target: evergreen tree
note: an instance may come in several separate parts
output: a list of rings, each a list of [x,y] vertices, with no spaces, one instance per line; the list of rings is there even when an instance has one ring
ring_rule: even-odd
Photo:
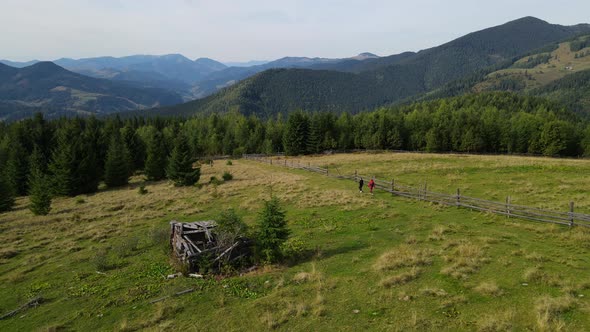
[[[164,179],[166,175],[166,163],[167,159],[166,152],[161,132],[154,128],[150,128],[149,136],[147,139],[147,157],[145,163],[144,173],[148,180],[152,181],[156,181]]]
[[[144,166],[146,155],[146,148],[142,141],[136,133],[136,130],[130,125],[132,124],[128,124],[121,129],[121,135],[130,154],[130,158],[132,166],[132,170],[140,170],[144,168]]]
[[[288,155],[295,155],[304,154],[307,149],[307,144],[309,132],[309,117],[301,111],[300,111],[289,114],[283,139],[285,153]]]
[[[8,211],[14,206],[15,198],[14,191],[10,182],[4,173],[0,171],[0,213],[3,212]]]
[[[76,181],[79,185],[75,190],[75,194],[90,193],[96,192],[102,176],[104,164],[104,160],[99,156],[103,155],[102,150],[107,150],[101,146],[102,136],[100,132],[100,128],[96,118],[91,117],[86,123],[86,127],[82,133],[82,140],[78,142],[74,146],[78,160],[77,164]]]
[[[186,136],[181,133],[177,137],[171,154],[168,162],[167,173],[167,177],[174,182],[175,186],[187,186],[194,185],[200,179],[200,168],[193,168],[194,161],[190,155],[190,150]]]
[[[52,190],[54,195],[75,196],[79,187],[77,172],[78,172],[78,164],[75,145],[79,138],[79,131],[73,122],[67,120],[56,133],[56,145],[53,151],[51,161],[48,167],[51,175],[52,183]]]
[[[10,149],[8,155],[8,159],[6,167],[6,175],[15,193],[16,194],[22,196],[26,195],[28,190],[28,171],[29,167],[28,163],[28,154],[22,144],[17,140],[13,139],[10,145]]]
[[[287,227],[287,223],[285,217],[285,213],[280,206],[279,200],[275,197],[268,201],[266,201],[258,222],[257,249],[259,255],[263,261],[270,263],[278,262],[282,258],[281,251],[281,245],[288,239],[290,232]]]
[[[51,202],[52,198],[51,193],[51,185],[49,179],[44,171],[46,163],[40,149],[36,146],[31,156],[29,179],[29,194],[30,204],[29,209],[36,215],[47,215],[51,208]]]
[[[307,152],[311,154],[318,154],[321,150],[321,146],[323,134],[321,131],[321,127],[319,115],[315,114],[312,118],[310,124],[309,133],[307,141]]]
[[[130,164],[129,153],[125,144],[119,134],[115,133],[112,138],[107,153],[105,164],[104,180],[106,185],[109,187],[116,187],[126,185],[128,182],[130,174]]]

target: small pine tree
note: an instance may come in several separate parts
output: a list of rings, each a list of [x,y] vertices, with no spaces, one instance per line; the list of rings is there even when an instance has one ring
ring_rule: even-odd
[[[200,179],[200,168],[193,168],[193,160],[190,155],[190,149],[186,137],[180,133],[175,141],[174,147],[170,156],[167,169],[167,175],[169,179],[173,181],[176,186],[187,186],[194,185]]]
[[[0,172],[0,212],[8,211],[13,207],[15,200],[14,191],[10,183],[7,179],[3,172]]]
[[[162,134],[158,131],[154,129],[154,132],[148,140],[147,147],[147,159],[146,157],[144,172],[148,180],[152,181],[156,181],[164,179],[166,175],[166,151],[163,140]]]
[[[112,138],[109,147],[105,163],[105,169],[104,178],[105,182],[108,187],[116,187],[125,185],[128,183],[130,172],[130,163],[129,154],[124,143],[119,135],[115,134]]]
[[[47,215],[51,208],[51,185],[49,179],[43,170],[45,162],[39,149],[36,146],[31,157],[30,162],[29,185],[29,194],[30,204],[29,209],[36,215]]]
[[[258,223],[257,246],[258,256],[264,261],[268,263],[273,263],[277,262],[282,258],[281,249],[281,245],[288,239],[290,232],[287,227],[285,216],[285,212],[281,209],[279,200],[275,197],[268,201],[266,201]]]

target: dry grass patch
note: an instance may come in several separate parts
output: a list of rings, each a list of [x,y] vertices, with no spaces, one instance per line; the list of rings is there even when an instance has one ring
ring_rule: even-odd
[[[559,277],[550,274],[544,271],[541,266],[538,266],[527,269],[523,274],[524,281],[531,283],[538,283],[547,285],[552,286],[560,286],[561,282]]]
[[[513,322],[516,314],[512,311],[508,311],[501,313],[496,313],[482,316],[476,323],[477,331],[482,332],[492,332],[513,331]]]
[[[525,257],[528,261],[529,260],[537,262],[545,262],[550,260],[546,257],[536,252],[532,252],[532,253],[526,255]]]
[[[420,293],[425,296],[438,297],[444,297],[448,296],[448,293],[443,289],[430,288],[420,289]]]
[[[386,288],[389,288],[396,285],[401,285],[409,282],[418,278],[421,272],[421,269],[414,267],[409,271],[405,272],[385,278],[386,279],[381,280],[380,285]]]
[[[403,267],[413,267],[429,265],[432,263],[432,257],[433,253],[432,250],[416,248],[408,245],[401,245],[394,249],[386,252],[379,257],[374,265],[374,269],[381,271],[391,270]]]
[[[452,264],[442,269],[441,273],[451,276],[458,279],[463,279],[474,273],[485,263],[489,262],[489,258],[485,256],[484,248],[475,244],[467,242],[464,242],[453,248],[450,254],[443,257],[446,262]]]
[[[566,233],[562,233],[560,236],[561,239],[572,242],[583,247],[590,248],[590,228],[582,227],[575,227]]]
[[[429,236],[428,239],[431,241],[443,241],[445,238],[444,234],[450,233],[450,231],[448,227],[441,225],[437,225]]]
[[[475,291],[481,294],[495,297],[500,296],[504,293],[503,292],[499,286],[497,285],[495,281],[490,281],[486,282],[483,282],[474,288]]]
[[[0,259],[9,259],[14,257],[18,255],[19,253],[19,251],[13,248],[5,248],[0,250]]]
[[[302,271],[294,275],[292,281],[296,283],[316,282],[321,283],[322,281],[322,275],[316,268],[315,262],[311,264],[311,271],[309,272]]]
[[[418,243],[418,242],[417,238],[413,235],[409,235],[411,236],[406,237],[405,242],[406,244],[410,245]]]
[[[567,312],[575,307],[575,302],[571,296],[565,296],[554,298],[548,296],[544,296],[536,300],[535,309],[537,320],[537,326],[540,331],[554,331],[565,330],[566,326],[564,322],[560,319],[560,315]]]

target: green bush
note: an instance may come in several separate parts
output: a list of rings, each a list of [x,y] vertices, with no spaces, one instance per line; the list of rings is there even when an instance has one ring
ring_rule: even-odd
[[[213,175],[210,179],[209,183],[215,185],[219,185],[223,183],[223,182],[224,181],[220,180],[214,176]]]
[[[229,181],[233,179],[233,175],[230,173],[226,171],[225,171],[222,176],[223,180],[225,181]]]
[[[144,184],[141,184],[138,189],[138,194],[140,195],[144,195],[148,193],[148,190],[146,189]]]
[[[240,216],[236,214],[236,213],[232,208],[221,212],[217,220],[217,226],[215,231],[217,235],[217,239],[218,243],[222,246],[231,246],[239,238],[245,237],[248,228]]]
[[[226,163],[227,166],[232,166],[233,164],[234,163],[230,160],[229,159]]]

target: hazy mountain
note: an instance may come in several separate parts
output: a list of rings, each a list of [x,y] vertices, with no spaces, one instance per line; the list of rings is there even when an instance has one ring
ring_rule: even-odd
[[[160,74],[167,79],[181,81],[192,85],[210,73],[227,68],[223,64],[214,60],[206,58],[200,58],[193,61],[179,54],[170,54],[161,56],[147,55],[137,55],[118,58],[112,57],[103,57],[79,59],[78,60],[65,58],[56,60],[55,63],[71,71],[82,73],[95,77],[106,78],[112,78],[114,72],[122,73],[132,71]],[[101,76],[106,70],[107,76]]]
[[[41,111],[50,116],[101,113],[111,113],[137,109],[176,104],[182,101],[181,97],[177,94],[166,90],[154,88],[139,88],[127,83],[89,77],[69,71],[51,62],[40,62],[31,66],[22,68],[16,68],[0,64],[0,120],[17,119],[25,117],[36,111]]]
[[[336,66],[341,63],[352,61],[356,63],[365,60],[379,58],[375,55],[370,53],[362,53],[355,57],[340,59],[342,58],[321,58],[317,57],[313,58],[305,57],[285,57],[259,65],[244,67],[231,67],[218,71],[212,73],[196,84],[195,89],[200,97],[205,97],[221,89],[232,85],[251,76],[269,69],[292,68],[332,69],[332,66]]]
[[[224,62],[224,66],[225,65],[228,67],[248,67],[265,64],[271,61],[267,60],[265,61],[261,60],[250,60],[252,61],[242,62]]]
[[[39,62],[41,61],[37,60],[33,60],[24,62],[19,62],[7,60],[0,60],[0,63],[13,67],[17,68],[21,68],[30,66]]]
[[[296,109],[356,112],[399,101],[414,95],[428,92],[487,67],[506,62],[512,62],[516,56],[571,37],[584,32],[590,32],[590,25],[563,26],[554,25],[532,17],[527,17],[495,27],[472,33],[440,46],[415,53],[404,53],[387,57],[363,60],[349,60],[343,65],[337,63],[316,63],[308,68],[323,69],[326,64],[333,71],[301,69],[275,70],[263,72],[206,99],[167,109],[170,113],[218,112],[236,108],[242,112],[266,115],[289,112]],[[229,68],[209,75],[217,78],[216,84],[223,85],[222,75],[231,71],[234,77],[246,77],[254,70],[263,69],[259,66],[248,69]],[[298,60],[293,63],[314,63],[308,60]],[[273,62],[263,66],[272,68]],[[344,72],[335,72],[335,67]]]

